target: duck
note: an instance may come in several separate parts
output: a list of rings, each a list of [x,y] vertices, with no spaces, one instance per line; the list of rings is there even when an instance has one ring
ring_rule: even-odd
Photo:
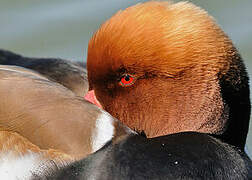
[[[116,143],[109,142],[99,150],[83,159],[75,162],[59,170],[50,172],[44,176],[49,179],[71,179],[75,180],[86,179],[120,179],[124,180],[133,179],[252,179],[252,162],[243,150],[247,135],[250,112],[250,105],[248,77],[245,66],[240,55],[228,37],[205,11],[189,2],[173,3],[169,2],[151,1],[152,2],[141,3],[118,12],[103,24],[94,34],[89,43],[88,50],[87,64],[89,87],[88,100],[95,102],[128,127],[137,132],[137,134],[129,135]]]
[[[90,94],[93,94],[103,108],[113,116],[133,130],[137,132],[146,134],[147,138],[152,138],[176,133],[190,131],[209,134],[228,144],[236,147],[243,151],[248,131],[251,105],[250,106],[248,75],[243,61],[238,51],[229,38],[206,11],[188,2],[171,3],[155,1],[151,2],[141,3],[118,12],[108,20],[95,32],[88,45],[87,65]]]
[[[0,165],[0,177],[7,179],[29,179],[34,176],[37,176],[52,169],[56,169],[63,167],[72,162],[83,158],[90,154],[95,152],[111,140],[123,139],[125,135],[135,133],[106,112],[83,99],[84,98],[77,95],[69,89],[58,83],[52,81],[38,73],[29,69],[16,66],[0,65]]]
[[[51,81],[56,82],[61,84],[75,93],[76,95],[84,97],[88,90],[87,74],[86,69],[86,64],[78,61],[68,60],[57,58],[40,58],[26,57],[4,49],[0,49],[0,65],[10,65],[18,67],[21,67],[32,70],[46,77]]]

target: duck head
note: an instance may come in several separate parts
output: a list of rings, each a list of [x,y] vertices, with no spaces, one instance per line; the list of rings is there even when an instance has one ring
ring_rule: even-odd
[[[154,1],[135,5],[117,13],[102,25],[89,42],[87,63],[89,86],[95,93],[96,97],[105,110],[134,130],[145,133],[147,137],[153,137],[186,131],[193,131],[212,134],[230,144],[243,148],[246,140],[250,114],[250,107],[248,77],[244,65],[238,52],[228,37],[216,24],[212,17],[203,10],[190,3],[182,2],[174,4],[167,2],[152,2]]]

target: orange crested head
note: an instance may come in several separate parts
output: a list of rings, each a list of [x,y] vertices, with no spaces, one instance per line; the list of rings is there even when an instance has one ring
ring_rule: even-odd
[[[226,138],[225,133],[232,129],[232,122],[237,122],[231,118],[230,109],[235,109],[234,100],[228,104],[226,98],[232,95],[233,100],[235,99],[233,91],[227,92],[227,88],[236,89],[238,93],[245,92],[242,104],[246,104],[246,125],[248,121],[250,103],[248,96],[248,81],[245,68],[237,51],[231,41],[206,12],[193,4],[186,2],[175,3],[153,1],[135,5],[117,13],[102,25],[89,42],[87,64],[90,89],[94,89],[97,97],[104,109],[134,130],[139,131],[144,131],[148,137],[152,137],[185,131],[194,131],[214,134]],[[240,126],[243,130],[243,142],[247,130],[244,124]]]

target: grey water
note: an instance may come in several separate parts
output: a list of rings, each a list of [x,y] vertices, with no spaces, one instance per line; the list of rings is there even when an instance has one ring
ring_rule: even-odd
[[[100,25],[103,22],[119,10],[140,2],[145,2],[140,0],[53,0],[0,0],[0,48],[10,50],[24,55],[34,57],[57,57],[71,60],[86,61],[87,48],[88,42],[93,33]],[[250,78],[252,79],[252,0],[242,0],[238,1],[234,0],[213,0],[209,1],[197,0],[190,0],[195,4],[207,10],[217,21],[222,28],[229,36],[239,50],[247,66]],[[248,151],[252,153],[252,123],[250,123],[250,130],[248,135],[247,146]]]

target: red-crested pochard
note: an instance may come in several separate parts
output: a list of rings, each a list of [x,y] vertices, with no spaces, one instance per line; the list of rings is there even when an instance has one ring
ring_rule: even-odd
[[[107,113],[86,101],[83,98],[76,95],[71,91],[60,84],[50,81],[45,77],[37,73],[21,67],[0,65],[0,160],[0,178],[10,179],[14,178],[23,179],[28,179],[32,176],[42,174],[51,169],[58,168],[66,164],[84,157],[98,150],[105,144],[111,140],[115,142],[134,132],[120,123]]]
[[[87,64],[89,85],[91,90],[94,90],[96,97],[104,109],[132,129],[138,132],[144,132],[148,138],[187,131],[192,131],[210,134],[229,144],[233,145],[243,150],[246,140],[248,130],[250,114],[250,106],[248,76],[242,59],[232,42],[207,12],[187,2],[181,2],[173,4],[169,2],[148,2],[130,7],[123,11],[120,11],[102,25],[89,42]]]
[[[0,49],[0,64],[5,65],[13,65],[23,67],[34,70],[34,71],[38,72],[52,81],[57,82],[68,88],[74,92],[76,94],[83,97],[86,93],[88,91],[87,74],[85,67],[86,65],[83,63],[70,61],[62,59],[57,58],[35,58],[25,57],[6,50]]]
[[[146,134],[149,138],[127,133],[116,141],[110,141],[100,150],[84,159],[61,169],[43,174],[39,178],[56,179],[191,179],[251,179],[251,162],[242,150],[246,139],[250,110],[248,80],[244,65],[238,53],[228,38],[205,12],[189,3],[148,2],[131,7],[118,13],[103,25],[90,41],[88,53],[88,72],[90,89],[93,89],[102,106],[125,124],[137,131]],[[195,132],[182,132],[184,131],[197,131]]]
[[[88,179],[105,180],[118,179],[122,180],[157,179],[210,179],[215,180],[244,179],[252,179],[252,163],[243,151],[248,125],[250,110],[248,79],[243,62],[233,44],[206,12],[191,4],[183,2],[174,4],[166,2],[156,2],[152,1],[134,6],[119,12],[104,24],[95,34],[89,44],[87,65],[89,84],[103,107],[128,126],[139,132],[144,132],[149,138],[138,135],[129,135],[116,143],[109,142],[101,149],[95,153],[60,170],[51,172],[44,176],[50,179],[69,179],[73,180]]]

